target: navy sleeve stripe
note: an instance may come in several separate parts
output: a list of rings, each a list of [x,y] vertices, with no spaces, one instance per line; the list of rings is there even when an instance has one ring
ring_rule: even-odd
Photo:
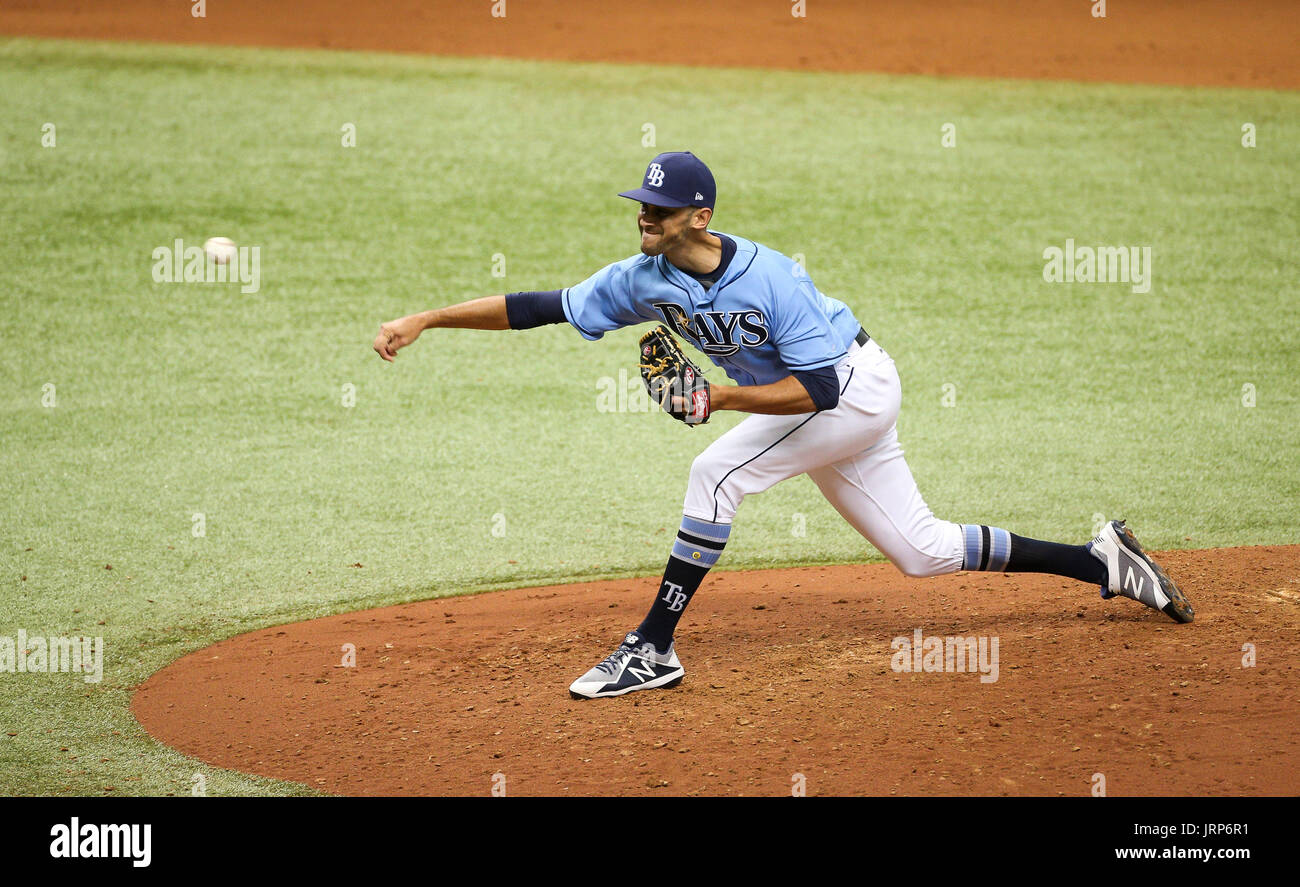
[[[560,289],[540,292],[519,292],[506,294],[505,298],[509,327],[518,330],[528,329],[548,324],[561,323],[566,322]]]
[[[818,411],[834,409],[838,404],[840,393],[837,373],[833,367],[828,366],[809,371],[796,371],[792,375],[804,386]]]

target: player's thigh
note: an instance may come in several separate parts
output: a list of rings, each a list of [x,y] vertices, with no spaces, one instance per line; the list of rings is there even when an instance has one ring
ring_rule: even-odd
[[[870,447],[893,428],[899,411],[900,387],[894,363],[882,352],[878,359],[864,353],[861,364],[837,367],[843,386],[839,404],[834,410],[788,416],[752,415],[710,444],[693,463],[693,480],[712,479],[755,493],[777,481],[803,474],[815,468],[841,461]]]
[[[694,460],[685,505],[685,513],[706,520],[729,522],[745,496],[762,492],[778,482],[851,457],[869,447],[892,429],[897,417],[902,392],[894,363],[878,346],[860,351],[836,368],[842,386],[839,404],[834,410],[788,416],[753,415],[720,437]]]
[[[684,508],[685,513],[704,520],[730,522],[740,502],[746,495],[763,491],[783,479],[806,472],[807,468],[799,468],[802,453],[807,451],[809,442],[798,435],[805,431],[814,414],[788,416],[751,415],[718,438],[696,457],[692,464]]]
[[[962,537],[959,525],[935,517],[916,484],[897,439],[896,430],[892,429],[869,449],[839,462],[808,471],[809,476],[841,516],[906,574],[914,576],[938,575],[960,569],[962,561]]]

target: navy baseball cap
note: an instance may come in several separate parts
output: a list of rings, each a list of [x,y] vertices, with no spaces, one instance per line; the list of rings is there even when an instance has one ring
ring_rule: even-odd
[[[620,192],[619,196],[655,206],[676,208],[690,206],[714,208],[716,190],[713,175],[705,164],[690,152],[666,152],[658,155],[648,165],[641,188]]]

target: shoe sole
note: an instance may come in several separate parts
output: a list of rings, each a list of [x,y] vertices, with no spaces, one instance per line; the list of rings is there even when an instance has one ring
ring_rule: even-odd
[[[684,671],[670,678],[665,683],[658,683],[661,679],[624,688],[619,690],[587,695],[581,694],[571,689],[569,691],[571,698],[578,700],[584,700],[615,697],[642,690],[659,689],[668,689],[678,686],[684,678]]]
[[[1137,539],[1127,526],[1122,526],[1122,532],[1117,534],[1122,544],[1151,567],[1160,581],[1162,591],[1169,598],[1169,602],[1160,610],[1177,623],[1185,624],[1193,622],[1195,614],[1193,607],[1171,578],[1156,562],[1146,555]]]

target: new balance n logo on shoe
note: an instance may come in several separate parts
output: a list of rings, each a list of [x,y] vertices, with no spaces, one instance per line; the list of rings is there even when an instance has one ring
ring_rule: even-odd
[[[1131,591],[1136,599],[1141,600],[1146,577],[1136,577],[1132,565],[1129,565],[1127,571],[1124,581],[1123,588],[1127,591]]]
[[[646,660],[634,658],[627,666],[626,673],[637,677],[642,682],[655,678],[657,673],[654,664]],[[637,668],[638,664],[642,668]],[[632,664],[634,661],[637,665]]]

